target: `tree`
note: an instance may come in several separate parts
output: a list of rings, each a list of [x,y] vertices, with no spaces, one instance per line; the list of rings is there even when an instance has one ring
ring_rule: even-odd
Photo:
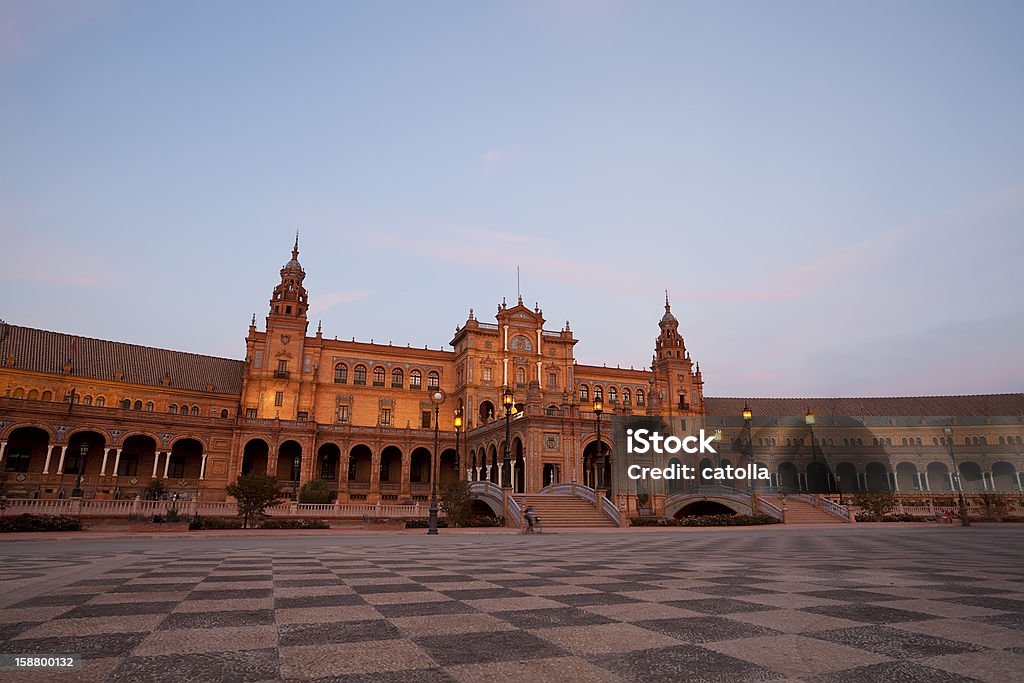
[[[465,527],[469,522],[472,506],[475,499],[469,487],[468,482],[458,480],[445,485],[441,491],[440,507],[447,517],[449,526],[458,527]]]
[[[146,499],[159,500],[162,495],[166,492],[166,487],[162,479],[152,479],[146,487]]]
[[[975,502],[985,508],[985,516],[988,518],[1002,518],[1009,512],[1011,500],[1009,495],[993,492],[985,492],[977,495]]]
[[[235,498],[237,502],[239,516],[243,517],[243,528],[250,528],[250,524],[255,525],[264,517],[267,508],[281,501],[283,497],[283,493],[278,482],[275,478],[261,475],[242,475],[233,483],[226,487],[227,494]]]
[[[336,494],[332,491],[324,480],[320,479],[315,479],[301,486],[298,495],[298,502],[310,504],[325,504],[333,502]]]

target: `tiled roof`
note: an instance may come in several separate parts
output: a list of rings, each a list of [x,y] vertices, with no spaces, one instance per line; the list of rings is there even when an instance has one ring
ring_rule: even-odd
[[[78,336],[7,324],[0,329],[0,363],[6,363],[8,358],[13,356],[15,368],[41,372],[62,374],[66,361],[72,364],[71,376],[113,380],[117,372],[122,372],[122,380],[129,383],[162,386],[165,375],[169,375],[170,386],[174,388],[206,392],[209,383],[215,392],[241,394],[244,362],[209,356]]]
[[[745,404],[749,405],[755,416],[802,416],[809,410],[819,416],[851,416],[874,417],[910,416],[978,417],[993,416],[1016,416],[1024,414],[1024,393],[946,396],[894,397],[842,398],[748,398],[704,397],[708,416],[740,416]]]

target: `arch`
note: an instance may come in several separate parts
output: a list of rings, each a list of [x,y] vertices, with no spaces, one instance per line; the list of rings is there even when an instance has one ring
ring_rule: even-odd
[[[419,390],[422,386],[422,371],[418,369],[414,369],[410,371],[409,388]]]
[[[608,490],[611,483],[611,460],[613,456],[611,448],[603,436],[599,443],[595,438],[588,441],[583,450],[583,483],[591,488]]]
[[[629,405],[632,397],[630,389],[627,387],[623,387],[621,391],[622,396],[622,400],[624,404]]]
[[[205,450],[209,450],[209,444],[206,438],[190,433],[183,434],[180,434],[171,439],[169,444],[172,448],[179,441],[185,439],[190,439],[199,442]]]
[[[669,494],[680,493],[685,489],[685,485],[684,480],[675,478],[667,480],[667,489]],[[680,459],[676,457],[673,457],[668,460],[667,466],[673,470],[679,467],[681,468],[683,464]]]
[[[315,477],[324,481],[331,482],[337,482],[340,471],[341,450],[336,444],[330,442],[321,444],[317,450],[316,467]]]
[[[997,492],[1003,492],[1020,491],[1017,483],[1015,467],[1010,463],[1005,461],[998,461],[993,464],[991,469],[992,473],[992,479],[994,487]]]
[[[603,400],[604,396],[603,387],[600,385],[595,385],[593,388],[593,396],[595,401],[599,400]]]
[[[395,445],[388,445],[381,451],[380,460],[380,465],[379,480],[381,484],[400,484],[402,476],[402,459],[403,455],[401,449]]]
[[[705,469],[714,469],[714,465],[710,458],[701,458],[698,464],[697,476],[697,480],[700,486],[713,485],[716,483],[714,479],[710,478],[705,478],[704,473]]]
[[[610,404],[616,404],[618,400],[618,389],[614,386],[610,386],[608,389],[608,399]]]
[[[639,406],[645,405],[645,392],[641,389],[636,389],[636,401]]]
[[[860,483],[857,476],[857,472],[855,467],[852,463],[843,461],[837,464],[835,468],[835,478],[838,491],[845,493],[849,493],[860,490]]]
[[[897,488],[903,491],[912,491],[920,488],[918,481],[918,472],[916,467],[913,463],[907,462],[901,462],[897,464],[895,469]]]
[[[779,486],[785,490],[796,490],[799,488],[798,484],[797,469],[794,463],[790,462],[781,462],[778,467],[778,474]]]
[[[373,381],[373,386],[379,387],[383,387],[385,385],[386,373],[386,369],[382,366],[375,366],[372,371]]]
[[[830,484],[830,474],[826,465],[819,461],[814,460],[808,464],[806,471],[806,483],[808,492],[813,493],[830,493],[832,488]]]
[[[391,388],[404,388],[404,371],[400,368],[393,368],[391,374]]]
[[[865,470],[866,490],[870,492],[881,492],[890,490],[888,474],[888,470],[881,462],[873,461],[866,464]]]
[[[976,463],[972,461],[962,461],[959,465],[962,489],[965,492],[982,492],[985,488],[983,480],[981,467]]]
[[[98,427],[92,426],[90,427],[77,427],[70,430],[64,437],[65,444],[69,444],[73,436],[84,433],[96,433],[103,437],[105,443],[113,443],[114,440],[106,429]]]
[[[143,404],[141,400],[136,400],[133,405],[133,409],[137,411],[141,411],[143,407]]]
[[[431,480],[431,453],[426,447],[417,447],[411,452],[410,459],[410,483],[429,483]]]
[[[526,381],[526,371],[524,367],[520,366],[515,368],[515,382],[518,387],[525,387]]]
[[[33,428],[38,429],[46,433],[49,441],[53,442],[57,440],[55,431],[48,425],[32,422],[13,423],[0,432],[0,437],[4,440],[9,440],[15,431],[26,428]]]
[[[297,487],[301,478],[302,460],[303,454],[301,445],[293,439],[288,439],[281,443],[277,448],[276,466],[277,478],[279,482],[290,484],[293,489]]]
[[[107,473],[117,476],[145,478],[151,477],[158,464],[155,459],[160,451],[160,440],[154,435],[136,432],[123,437],[119,446],[120,456],[115,458],[116,464],[116,471],[113,470],[115,462],[108,463],[112,469]],[[156,474],[162,477],[162,470]]]
[[[177,414],[178,410],[178,408],[177,404],[171,403],[168,407],[168,412],[171,414]]]
[[[12,397],[16,399],[23,399],[25,396],[25,392],[23,388],[19,387],[13,391]]]
[[[266,475],[267,471],[269,451],[269,446],[267,442],[260,438],[253,438],[246,442],[243,452],[241,475]]]
[[[545,409],[545,416],[559,416],[561,413],[561,409],[558,405],[552,404]]]
[[[335,365],[333,379],[334,383],[345,384],[348,382],[348,366],[344,363],[340,362]]]
[[[32,400],[39,400],[39,390],[32,388],[34,389],[30,389],[27,395],[27,399]]]
[[[190,415],[193,416],[198,416],[199,414],[199,406],[195,405],[193,405],[190,410]]]
[[[439,462],[438,481],[439,486],[447,485],[460,479],[459,472],[459,460],[458,455],[454,449],[449,448],[442,450]]]
[[[428,373],[427,388],[430,389],[436,389],[440,387],[440,374],[436,371],[431,371]]]
[[[489,480],[493,483],[497,484],[499,479],[498,460],[497,449],[496,445],[492,443],[489,448],[490,461]]]
[[[357,484],[369,484],[371,479],[372,461],[372,450],[367,444],[357,444],[352,446],[349,452],[349,464],[347,476],[349,482]]]
[[[145,405],[145,411],[149,412],[153,412],[155,407],[154,403],[152,402],[147,402]]]
[[[83,429],[75,432],[67,438],[67,450],[65,456],[63,471],[58,473],[72,475],[81,473],[86,477],[99,474],[101,467],[101,461],[110,441],[100,430],[88,429]],[[88,447],[83,458],[81,447],[83,443]]]
[[[495,410],[494,405],[490,400],[485,400],[480,403],[479,410],[479,415],[481,424],[486,424],[495,418]]]
[[[362,364],[359,364],[355,366],[353,374],[353,384],[358,385],[365,385],[367,380],[367,370],[366,366]]]
[[[512,477],[513,489],[515,493],[525,493],[526,471],[526,465],[524,455],[523,443],[519,437],[515,436],[512,440],[510,450],[513,473]]]
[[[204,452],[204,445],[199,440],[189,437],[175,439],[172,445],[167,459],[167,477],[171,480],[198,480],[200,476],[202,467],[202,456]]]
[[[589,388],[587,384],[579,384],[579,399],[581,403],[588,403],[590,399],[589,394]]]
[[[721,502],[713,500],[696,500],[683,505],[674,515],[674,519],[681,519],[685,517],[698,516],[723,515],[735,515],[738,511]]]
[[[42,427],[21,425],[11,429],[5,439],[8,443],[0,454],[4,456],[1,471],[16,473],[42,472],[47,454],[50,450],[52,443],[51,433]],[[12,480],[8,485],[14,485]]]
[[[947,492],[952,491],[949,468],[944,462],[933,461],[927,465],[926,474],[929,490],[939,492]]]

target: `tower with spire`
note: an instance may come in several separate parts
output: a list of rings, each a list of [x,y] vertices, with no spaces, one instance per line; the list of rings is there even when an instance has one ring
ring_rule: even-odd
[[[657,394],[650,403],[649,410],[670,416],[704,415],[702,380],[699,369],[695,369],[683,338],[679,331],[679,321],[672,312],[668,292],[665,292],[665,311],[659,323],[660,332],[656,340],[654,357],[652,362],[653,388]]]

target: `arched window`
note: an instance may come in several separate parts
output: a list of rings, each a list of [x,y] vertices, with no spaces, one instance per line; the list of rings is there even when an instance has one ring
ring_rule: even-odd
[[[603,401],[603,388],[599,385],[594,387],[594,401],[599,400]]]
[[[589,401],[589,387],[584,384],[580,384],[579,390],[580,402],[584,403]]]
[[[525,385],[526,381],[526,373],[525,368],[521,367],[517,367],[515,373],[515,380],[517,385],[521,387]]]
[[[84,397],[83,402],[84,405],[91,406],[93,403],[93,397],[90,395],[88,395]]]
[[[14,399],[15,398],[20,399],[25,397],[25,394],[24,389],[20,388],[16,388],[13,394]]]
[[[616,387],[609,387],[608,392],[609,402],[613,404],[617,403],[618,397],[618,392]]]
[[[428,389],[436,389],[440,387],[439,378],[439,373],[435,371],[431,371],[428,375]]]
[[[384,387],[386,373],[383,367],[378,366],[373,369],[373,386],[380,387]]]
[[[999,436],[998,439],[998,441],[999,445],[1003,445],[1005,444],[1005,440],[1003,436]]]
[[[932,439],[932,444],[935,445],[939,445],[939,443],[938,438],[933,436]]]
[[[149,412],[153,412],[154,408],[155,407],[153,402],[147,402],[145,406],[145,410]]]
[[[367,370],[365,366],[360,364],[354,367],[354,385],[365,385],[367,376]]]
[[[549,405],[545,411],[547,416],[558,416],[560,413],[560,407],[556,405]]]
[[[136,400],[134,404],[134,409],[140,411],[142,410],[142,402],[138,400]]]
[[[987,445],[987,437],[983,435],[984,436],[979,437],[980,444],[983,445]]]
[[[642,389],[638,389],[636,392],[637,405],[645,405],[645,393]]]
[[[872,438],[872,444],[873,446],[877,446],[879,445],[879,441],[878,438]]]
[[[52,401],[52,392],[48,390],[47,390],[43,392],[42,396],[42,400],[45,401]]]
[[[624,404],[631,404],[631,392],[629,388],[623,388],[622,393],[622,399]]]
[[[199,407],[194,405],[191,408],[190,414],[193,416],[198,416],[199,414]]]
[[[230,412],[226,409],[222,409],[220,414],[221,418],[228,418]]]
[[[915,444],[919,446],[923,445],[922,444],[922,440],[921,437],[916,437],[915,440]]]
[[[404,372],[399,368],[393,368],[391,375],[391,382],[392,388],[402,388],[404,384]]]
[[[170,404],[168,408],[168,412],[172,414],[176,414],[177,412],[177,405],[175,404]]]
[[[343,384],[347,383],[348,377],[348,367],[343,363],[338,363],[334,369],[334,383],[338,383]]]
[[[104,407],[105,405],[105,397],[100,396],[96,398],[95,402],[96,406],[100,407]]]
[[[421,371],[417,370],[412,370],[410,373],[410,378],[409,389],[420,389],[422,386],[422,375]]]
[[[900,445],[906,446],[908,445],[906,436],[902,438],[902,444]]]

